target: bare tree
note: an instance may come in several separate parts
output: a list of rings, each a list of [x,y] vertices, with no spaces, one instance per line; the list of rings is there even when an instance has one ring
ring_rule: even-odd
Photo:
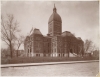
[[[85,40],[84,49],[86,53],[88,50],[89,50],[92,43],[93,42],[89,40]]]
[[[84,48],[85,52],[89,52],[87,51],[93,52],[96,48],[96,47],[93,43],[92,41],[87,39],[88,40],[85,40]]]
[[[13,50],[13,45],[12,45],[16,39],[16,33],[20,31],[18,28],[19,26],[18,27],[18,22],[14,20],[14,16],[10,14],[7,14],[7,15],[6,19],[8,20],[3,19],[5,18],[1,16],[1,37],[4,42],[8,45],[10,49],[10,54],[12,59],[13,54],[12,56]]]
[[[17,51],[17,56],[18,58],[18,53],[19,47],[23,44],[24,40],[25,37],[21,35],[20,34],[19,39],[18,37],[16,41]]]

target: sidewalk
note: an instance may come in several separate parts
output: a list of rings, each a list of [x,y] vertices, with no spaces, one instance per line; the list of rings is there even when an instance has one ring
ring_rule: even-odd
[[[99,60],[87,60],[85,61],[69,61],[57,62],[49,62],[37,63],[28,63],[16,64],[5,64],[1,65],[1,68],[16,67],[20,67],[33,66],[37,66],[46,65],[50,65],[63,64],[67,64],[80,63],[86,63],[95,62],[99,62]]]

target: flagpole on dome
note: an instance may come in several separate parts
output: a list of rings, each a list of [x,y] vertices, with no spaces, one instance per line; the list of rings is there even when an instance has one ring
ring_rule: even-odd
[[[55,4],[54,2],[54,5],[53,12],[56,12],[57,8],[56,10]]]

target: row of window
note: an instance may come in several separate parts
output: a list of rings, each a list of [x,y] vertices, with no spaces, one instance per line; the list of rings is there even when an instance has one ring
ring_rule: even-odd
[[[50,54],[43,54],[42,56],[50,56]],[[37,57],[40,57],[41,55],[42,54],[36,54]]]
[[[46,57],[47,56],[52,56],[49,54],[43,54],[42,56]],[[63,56],[64,58],[65,54],[58,54],[59,57]],[[40,57],[42,55],[40,54],[36,54],[37,57]]]

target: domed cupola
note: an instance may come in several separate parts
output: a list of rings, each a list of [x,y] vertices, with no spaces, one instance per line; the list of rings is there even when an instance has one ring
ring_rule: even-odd
[[[48,34],[51,36],[56,36],[61,35],[62,31],[62,22],[61,18],[57,12],[57,10],[54,4],[53,13],[50,17],[48,23]]]
[[[62,23],[62,20],[60,16],[57,12],[57,10],[55,6],[55,3],[54,5],[53,12],[49,19],[48,23],[50,23],[52,21],[57,21]]]

